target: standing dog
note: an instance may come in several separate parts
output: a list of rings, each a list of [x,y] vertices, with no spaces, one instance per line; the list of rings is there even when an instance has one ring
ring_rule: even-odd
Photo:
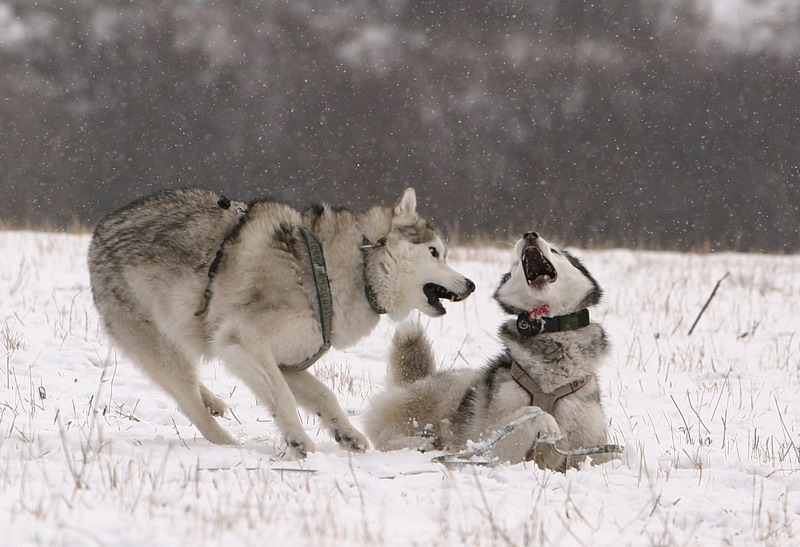
[[[553,246],[532,231],[517,242],[510,271],[503,276],[493,297],[510,317],[498,330],[506,349],[481,370],[459,370],[436,372],[430,345],[419,325],[412,323],[402,325],[395,334],[389,360],[387,390],[374,399],[367,414],[366,432],[377,449],[386,450],[405,448],[463,450],[469,441],[480,441],[493,432],[539,408],[546,413],[516,428],[493,447],[494,454],[501,459],[516,463],[525,460],[533,460],[541,467],[562,470],[578,464],[577,460],[569,461],[553,449],[553,440],[563,450],[605,443],[607,435],[596,372],[608,350],[606,335],[599,324],[590,322],[588,308],[600,302],[602,292],[596,281],[577,258]]]
[[[221,445],[237,443],[214,419],[228,408],[198,380],[197,361],[217,357],[269,408],[288,445],[300,457],[315,449],[297,417],[296,403],[321,419],[323,425],[344,449],[364,451],[368,441],[350,423],[332,392],[306,370],[329,346],[345,348],[369,333],[376,325],[382,312],[399,321],[415,308],[432,317],[446,313],[439,299],[462,300],[475,289],[472,282],[446,265],[443,241],[416,212],[416,195],[408,188],[395,207],[373,207],[357,214],[320,205],[301,212],[276,201],[233,202],[203,190],[163,191],[125,206],[101,220],[94,231],[88,255],[93,298],[110,338],[156,383],[168,393],[207,440]]]

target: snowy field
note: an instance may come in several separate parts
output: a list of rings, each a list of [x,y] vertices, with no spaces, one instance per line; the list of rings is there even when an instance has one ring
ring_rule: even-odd
[[[241,447],[216,447],[203,440],[167,397],[149,384],[123,356],[110,352],[91,302],[85,258],[89,237],[0,231],[0,545],[229,545],[798,545],[800,533],[800,256],[704,255],[611,250],[578,252],[607,293],[594,318],[605,325],[614,346],[600,379],[613,442],[626,445],[622,460],[560,474],[521,464],[448,469],[417,452],[347,454],[319,430],[312,417],[302,417],[319,450],[301,462],[286,460],[267,411],[217,363],[204,368],[206,383],[232,406],[233,414],[223,425],[243,442]],[[502,315],[489,297],[510,256],[510,249],[452,249],[450,262],[479,285],[475,295],[462,304],[447,304],[448,315],[427,325],[443,367],[478,367],[499,349],[493,334]],[[395,326],[385,318],[373,334],[348,351],[331,351],[314,369],[335,391],[360,428],[367,399],[382,388],[387,343]],[[718,280],[729,272],[691,337],[687,332]]]

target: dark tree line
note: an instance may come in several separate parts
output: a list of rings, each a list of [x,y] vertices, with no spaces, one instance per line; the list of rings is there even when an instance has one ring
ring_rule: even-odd
[[[7,226],[91,222],[134,197],[165,187],[204,186],[244,199],[270,195],[302,206],[318,200],[357,207],[396,198],[405,185],[416,186],[425,213],[462,235],[501,238],[535,227],[574,244],[791,251],[800,250],[800,48],[732,49],[709,36],[707,18],[696,2],[618,1],[431,0],[262,2],[253,0],[160,2],[18,0],[0,14],[0,110],[0,217]],[[788,19],[774,29],[776,45],[800,30],[800,21]]]

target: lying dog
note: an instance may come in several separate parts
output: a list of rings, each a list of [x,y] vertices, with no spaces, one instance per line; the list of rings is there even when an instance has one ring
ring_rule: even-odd
[[[532,459],[539,467],[560,470],[577,465],[582,458],[568,458],[554,450],[553,444],[563,451],[607,442],[606,421],[601,404],[596,372],[608,350],[605,332],[599,324],[590,322],[588,308],[597,305],[603,295],[599,285],[577,258],[552,246],[534,232],[529,232],[516,243],[511,270],[503,276],[493,297],[510,317],[498,330],[506,349],[480,370],[466,369],[436,372],[431,346],[418,324],[403,324],[395,334],[389,360],[386,391],[374,398],[367,413],[366,432],[375,447],[384,451],[405,448],[455,451],[464,449],[470,441],[480,441],[515,420],[540,409],[546,413],[524,423],[492,447],[495,457],[514,463]],[[608,459],[605,454],[594,461]]]

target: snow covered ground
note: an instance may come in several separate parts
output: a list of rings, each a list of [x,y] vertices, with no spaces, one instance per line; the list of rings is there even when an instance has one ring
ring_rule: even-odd
[[[601,377],[613,441],[627,446],[622,461],[558,474],[522,464],[450,470],[430,462],[431,455],[411,452],[347,454],[321,432],[311,417],[303,417],[320,450],[302,462],[286,460],[267,411],[217,363],[204,369],[207,385],[229,402],[235,415],[223,425],[241,439],[242,447],[216,447],[203,440],[164,394],[155,389],[123,356],[110,353],[91,302],[85,259],[88,236],[0,231],[0,545],[454,545],[755,545],[785,545],[800,542],[800,334],[800,256],[706,255],[609,250],[579,252],[606,291],[605,301],[594,317],[605,325],[615,347]],[[477,282],[478,292],[462,304],[449,304],[447,317],[428,323],[442,366],[478,367],[499,348],[493,335],[501,315],[489,297],[509,258],[509,249],[454,249],[449,261]],[[348,351],[331,351],[314,370],[333,388],[360,427],[366,400],[383,386],[385,353],[394,325],[385,318],[376,332]],[[729,271],[692,336],[686,333],[715,285]]]

